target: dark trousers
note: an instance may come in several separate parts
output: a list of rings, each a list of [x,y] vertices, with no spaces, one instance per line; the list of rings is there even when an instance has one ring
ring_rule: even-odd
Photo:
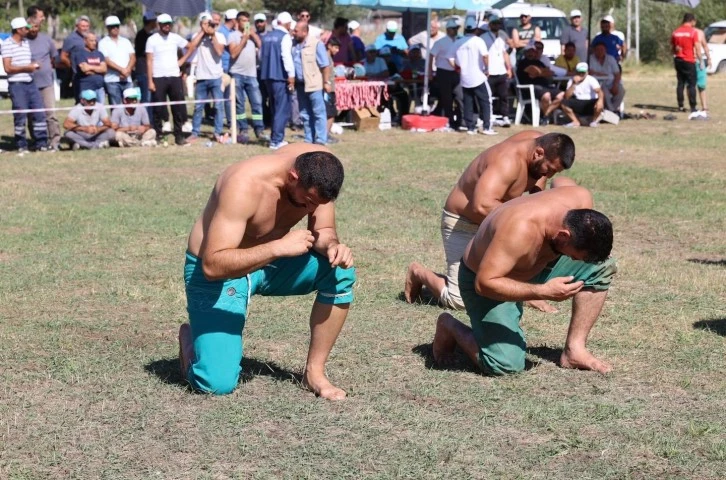
[[[14,139],[19,149],[27,149],[26,125],[29,116],[32,117],[32,123],[33,135],[36,142],[34,147],[39,148],[46,147],[48,139],[46,117],[45,112],[36,112],[34,113],[16,113],[13,115],[14,119]],[[13,110],[40,109],[45,108],[41,95],[34,81],[28,82],[8,82],[8,88]]]
[[[440,69],[436,72],[435,83],[438,90],[438,97],[437,114],[448,118],[450,128],[457,128],[461,122],[461,115],[463,99],[463,93],[460,84],[460,76],[457,72]],[[455,117],[455,111],[458,109],[459,115]]]
[[[181,77],[153,77],[156,90],[152,94],[152,102],[165,102],[168,96],[169,101],[184,101],[183,83]],[[184,143],[184,138],[182,131],[182,126],[187,119],[186,105],[182,104],[171,105],[175,143]],[[163,105],[154,107],[153,125],[157,134],[157,138],[161,138],[163,133],[162,128],[164,113],[167,107]]]
[[[471,131],[476,129],[476,120],[474,116],[474,104],[476,103],[478,107],[479,117],[483,123],[483,129],[488,130],[491,126],[491,93],[486,79],[482,84],[473,88],[463,88],[464,118],[467,129]]]
[[[504,75],[490,75],[488,78],[488,82],[493,96],[497,97],[496,102],[493,103],[493,110],[501,115],[501,116],[508,117],[509,113],[509,104],[508,100],[509,92],[509,80],[506,74]]]
[[[271,80],[267,79],[265,82],[267,92],[269,96],[270,108],[272,114],[271,145],[280,144],[284,139],[285,127],[291,115],[290,92],[287,86],[287,81],[283,80]]]
[[[262,107],[263,123],[266,128],[270,128],[272,124],[272,115],[270,107],[270,96],[267,91],[266,82],[258,77],[258,81],[262,102]]]
[[[687,87],[688,97],[691,111],[695,111],[697,106],[696,93],[696,82],[697,76],[695,63],[691,63],[679,58],[675,58],[674,62],[677,76],[677,100],[679,108],[684,107],[684,99],[683,90],[685,85]]]

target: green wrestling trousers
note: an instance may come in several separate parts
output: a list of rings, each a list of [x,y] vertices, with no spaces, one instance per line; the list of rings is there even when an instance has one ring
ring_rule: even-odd
[[[243,357],[242,333],[245,323],[250,299],[252,295],[277,296],[302,295],[317,291],[316,302],[335,305],[352,303],[353,299],[352,288],[356,278],[354,268],[331,267],[327,259],[315,252],[296,257],[281,258],[244,277],[219,281],[209,281],[204,277],[201,259],[187,252],[184,272],[187,300],[187,307],[194,345],[195,357],[187,373],[187,378],[193,388],[202,392],[216,394],[226,394],[232,392],[236,386],[242,370],[240,363]]]
[[[470,319],[474,336],[479,347],[479,366],[484,372],[495,375],[500,375],[522,371],[525,365],[526,343],[525,337],[519,323],[523,312],[522,302],[506,302],[494,300],[478,295],[474,289],[476,274],[465,265],[462,260],[459,272],[459,286],[466,311]],[[528,283],[542,284],[553,278],[575,276],[574,281],[584,281],[584,288],[594,290],[607,290],[617,269],[616,261],[613,257],[599,264],[592,264],[572,259],[563,255],[557,260],[552,262],[539,274]]]

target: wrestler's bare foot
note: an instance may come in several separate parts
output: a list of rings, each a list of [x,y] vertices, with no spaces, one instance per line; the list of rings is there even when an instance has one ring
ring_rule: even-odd
[[[554,313],[558,312],[558,309],[550,304],[544,300],[530,300],[525,302],[525,305],[531,308],[547,313]]]
[[[179,329],[179,350],[180,372],[183,378],[186,379],[190,364],[194,356],[194,352],[191,328],[188,323],[183,323]]]
[[[422,283],[417,279],[415,274],[418,269],[422,268],[422,266],[416,262],[414,262],[409,265],[407,272],[404,293],[405,298],[408,303],[413,303],[420,294],[422,287]]]
[[[456,341],[447,328],[447,323],[455,319],[449,314],[445,312],[438,316],[435,334],[432,347],[434,360],[436,364],[444,366],[452,364],[455,359],[454,352],[456,345]]]
[[[325,375],[324,373],[318,374],[306,371],[303,377],[303,386],[320,397],[330,400],[341,400],[345,399],[347,395],[345,391],[332,385]]]
[[[585,348],[574,350],[566,348],[561,355],[560,364],[563,368],[567,368],[587,370],[593,370],[604,374],[609,372],[613,369],[609,364],[598,359],[594,356]]]

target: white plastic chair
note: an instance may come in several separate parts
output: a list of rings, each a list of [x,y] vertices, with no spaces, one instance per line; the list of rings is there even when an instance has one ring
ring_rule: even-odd
[[[528,115],[531,121],[533,127],[538,127],[540,122],[540,110],[539,101],[535,98],[534,89],[535,85],[531,84],[522,85],[518,83],[515,76],[517,100],[517,105],[515,119],[515,125],[520,125],[522,118],[525,114],[527,105],[531,105],[531,116]],[[529,97],[527,98],[523,95],[523,91],[529,91]]]

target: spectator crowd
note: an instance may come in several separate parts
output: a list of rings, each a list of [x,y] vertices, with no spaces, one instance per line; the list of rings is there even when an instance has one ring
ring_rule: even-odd
[[[358,22],[337,17],[329,33],[312,25],[309,10],[302,8],[295,17],[283,11],[268,26],[268,15],[230,9],[223,13],[205,12],[199,16],[197,32],[186,38],[172,32],[173,20],[169,14],[147,12],[133,42],[120,35],[121,20],[113,14],[104,19],[106,35],[97,38],[88,16],[77,17],[74,30],[65,40],[57,58],[53,40],[41,30],[46,16],[40,7],[30,6],[26,16],[11,20],[12,35],[0,45],[14,112],[14,135],[18,150],[54,151],[64,142],[72,149],[141,146],[154,146],[170,130],[176,145],[187,146],[202,138],[202,122],[212,123],[215,142],[230,143],[228,128],[236,121],[238,143],[267,142],[272,150],[285,146],[286,127],[301,128],[305,142],[324,145],[338,141],[330,133],[336,110],[335,78],[349,75],[388,82],[388,95],[380,108],[389,108],[396,123],[410,111],[411,103],[425,110],[420,82],[425,74],[431,78],[431,97],[437,99],[433,113],[448,118],[448,129],[496,136],[495,127],[509,127],[514,98],[539,103],[540,124],[548,125],[559,111],[569,127],[579,127],[583,119],[596,128],[606,111],[621,113],[626,92],[622,80],[622,63],[628,51],[611,15],[601,18],[599,34],[589,43],[580,10],[570,11],[570,24],[561,37],[561,54],[553,63],[545,53],[540,28],[532,23],[530,11],[523,11],[518,25],[508,35],[500,11],[492,10],[481,20],[468,15],[462,25],[454,16],[445,22],[443,31],[435,14],[429,28],[406,40],[399,32],[399,23],[391,19],[372,44],[364,45]],[[687,87],[691,118],[707,116],[707,109],[696,110],[696,87],[705,102],[705,67],[699,63],[705,42],[690,13],[672,39],[678,82],[678,106],[684,110],[683,89]],[[56,67],[71,69],[75,105],[60,126],[55,103],[53,72]],[[193,89],[195,103],[190,124],[184,97]],[[234,84],[235,118],[230,106]],[[516,87],[531,84],[531,90]]]

